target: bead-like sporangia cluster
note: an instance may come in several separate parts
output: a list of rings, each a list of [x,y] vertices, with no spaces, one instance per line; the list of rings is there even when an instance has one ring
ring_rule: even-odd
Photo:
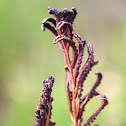
[[[35,112],[35,122],[36,120],[35,125],[36,126],[52,126],[56,124],[50,121],[51,116],[52,104],[51,104],[53,100],[53,98],[51,96],[52,89],[54,81],[54,78],[50,75],[49,77],[44,80],[43,81],[44,84],[42,90],[43,93],[40,94],[41,98],[39,100],[39,105],[37,106],[37,110]]]
[[[89,92],[89,93],[84,96],[82,94],[83,89],[86,78],[94,65],[95,65],[99,62],[94,60],[94,55],[93,46],[88,41],[88,43],[84,40],[75,32],[74,32],[72,24],[73,24],[75,17],[76,19],[77,12],[75,8],[74,7],[70,10],[66,9],[65,7],[62,11],[58,11],[55,9],[48,7],[48,11],[50,15],[51,14],[56,18],[50,18],[52,17],[47,18],[42,21],[42,27],[41,25],[42,31],[44,31],[46,27],[48,29],[56,36],[53,42],[54,44],[58,43],[64,55],[64,59],[66,66],[64,67],[66,72],[66,77],[65,88],[69,106],[70,115],[74,126],[81,126],[82,121],[82,117],[85,110],[85,107],[90,100],[91,99],[95,96],[97,97],[95,98],[102,100],[101,104],[98,108],[87,121],[83,120],[85,121],[84,126],[90,125],[90,123],[94,121],[96,117],[100,112],[108,103],[108,101],[105,95],[103,95],[96,91],[96,89],[99,85],[101,82],[102,76],[103,75],[99,72],[96,73],[97,77],[96,81]],[[86,62],[81,69],[82,60],[84,53],[85,46],[87,46],[88,54],[88,58]],[[70,55],[69,48],[72,48],[72,58],[71,60]],[[77,41],[77,43],[76,44],[73,40],[73,36]],[[78,46],[75,45],[78,44]]]

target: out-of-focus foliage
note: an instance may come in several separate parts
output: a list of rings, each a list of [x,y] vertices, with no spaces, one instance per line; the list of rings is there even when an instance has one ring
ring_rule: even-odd
[[[68,126],[72,123],[69,116],[68,106],[64,88],[65,76],[63,54],[57,45],[53,45],[52,43],[54,36],[47,30],[43,33],[40,28],[42,19],[48,17],[47,7],[50,6],[59,10],[66,8],[76,7],[78,14],[74,24],[74,31],[76,32],[85,39],[93,44],[95,53],[96,59],[100,61],[90,74],[84,87],[84,91],[88,92],[96,78],[94,74],[97,71],[103,73],[103,78],[102,85],[98,88],[99,92],[106,94],[109,100],[109,105],[103,110],[94,123],[104,126],[126,126],[125,114],[126,110],[126,98],[125,94],[126,82],[125,78],[126,74],[126,57],[125,59],[126,51],[126,15],[125,17],[126,9],[126,0],[107,0],[103,1],[81,0],[66,0],[62,1],[56,0],[34,0],[36,1],[25,0],[19,1],[15,0],[5,1],[0,1],[0,121],[2,126],[30,126],[34,124],[34,112],[38,103],[39,96],[42,86],[42,80],[51,74],[55,77],[55,81],[52,95],[54,96],[52,121],[56,121],[57,126]],[[87,105],[86,111],[87,119],[97,107],[98,100],[94,99]],[[85,55],[87,60],[86,53]]]

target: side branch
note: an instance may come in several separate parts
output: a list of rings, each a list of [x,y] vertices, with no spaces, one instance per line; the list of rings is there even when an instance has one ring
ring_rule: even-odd
[[[97,99],[102,100],[102,102],[100,106],[99,107],[89,119],[85,122],[84,126],[90,125],[90,123],[94,121],[96,119],[96,115],[97,117],[98,115],[101,111],[103,108],[104,110],[104,108],[108,103],[108,101],[105,95],[102,95],[100,94],[96,96]]]
[[[80,112],[81,117],[82,116],[85,106],[90,100],[92,98],[94,98],[92,97],[96,95],[95,91],[96,87],[98,87],[101,82],[102,78],[102,74],[100,72],[98,73],[97,71],[96,75],[98,75],[98,77],[95,83],[90,91],[86,96],[82,98],[81,102],[82,106]]]
[[[43,19],[42,24],[44,24],[48,22],[51,22],[56,28],[56,20],[50,17]]]
[[[65,89],[68,101],[69,105],[69,109],[71,118],[74,122],[73,116],[72,107],[72,93],[69,88],[69,81],[70,77],[68,71],[68,67],[65,67],[66,75]]]
[[[80,72],[77,79],[76,86],[77,84],[77,90],[79,86],[82,88],[82,85],[88,74],[91,69],[94,65],[98,63],[98,61],[94,61],[93,48],[91,44],[89,43],[87,43],[88,53],[89,55],[87,60],[84,66]]]
[[[54,27],[53,27],[48,23],[43,23],[41,26],[42,31],[45,31],[45,28],[49,29],[56,37],[58,35],[57,32]]]

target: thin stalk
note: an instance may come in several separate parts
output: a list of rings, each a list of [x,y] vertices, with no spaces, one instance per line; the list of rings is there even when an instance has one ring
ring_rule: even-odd
[[[69,70],[70,76],[72,83],[72,98],[73,96],[72,101],[73,110],[74,122],[74,126],[77,126],[76,113],[76,105],[75,92],[75,87],[74,83],[73,72],[72,67],[70,61],[69,55],[65,45],[64,46],[64,42],[65,41],[61,40],[64,50],[64,52],[66,56],[68,64],[68,68]],[[61,29],[57,30],[59,35],[61,35],[61,30],[59,30]],[[56,19],[56,23],[60,22],[59,21],[59,19]]]
[[[45,126],[49,126],[49,119],[51,106],[51,97],[49,100],[49,104],[50,106],[47,111],[49,111],[46,113],[48,113],[46,121]]]

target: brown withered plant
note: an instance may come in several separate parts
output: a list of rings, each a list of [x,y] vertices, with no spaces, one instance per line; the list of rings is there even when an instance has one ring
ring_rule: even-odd
[[[35,112],[35,121],[34,125],[37,126],[54,126],[55,124],[55,122],[51,122],[50,118],[51,120],[52,111],[51,113],[52,108],[52,104],[53,98],[51,96],[52,89],[54,81],[54,79],[51,74],[49,77],[43,80],[44,86],[43,84],[42,92],[44,92],[40,94],[41,98],[39,100],[39,105],[37,106],[37,110]]]
[[[94,121],[96,117],[100,112],[108,103],[108,101],[105,95],[103,95],[96,91],[96,89],[99,85],[101,82],[102,78],[102,74],[100,72],[94,73],[98,76],[96,81],[89,92],[84,97],[82,94],[84,82],[85,82],[86,78],[94,65],[95,65],[99,62],[94,60],[94,53],[92,45],[88,42],[87,44],[85,40],[84,40],[75,32],[74,32],[72,24],[77,14],[77,10],[73,7],[70,11],[66,8],[65,7],[62,11],[58,11],[55,9],[48,7],[48,11],[50,15],[51,13],[55,18],[56,19],[49,17],[47,18],[42,21],[42,27],[41,25],[42,31],[44,31],[46,27],[48,29],[56,36],[53,42],[54,44],[58,43],[64,55],[64,59],[66,66],[64,67],[66,72],[66,76],[65,89],[69,105],[69,110],[71,118],[73,122],[73,126],[81,126],[82,121],[82,117],[85,110],[85,107],[92,97],[96,96],[96,98],[102,100],[101,104],[98,108],[86,122],[85,120],[84,126],[90,125],[90,123]],[[81,67],[85,46],[87,46],[88,54],[88,58],[86,62],[83,66],[84,67],[80,68]],[[70,53],[69,49],[72,48],[72,58],[70,58]],[[78,47],[73,40],[73,36],[77,41]],[[51,22],[53,26],[50,24]]]

